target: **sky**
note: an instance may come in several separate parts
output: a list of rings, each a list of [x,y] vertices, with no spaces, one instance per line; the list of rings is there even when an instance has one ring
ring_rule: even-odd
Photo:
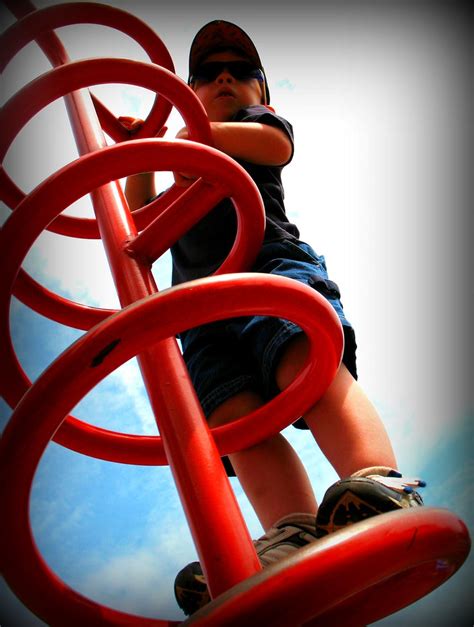
[[[404,474],[420,476],[429,483],[423,494],[426,505],[449,508],[472,526],[472,396],[469,357],[471,285],[466,268],[470,219],[467,214],[469,192],[468,155],[472,125],[468,60],[468,15],[459,5],[417,1],[347,2],[238,3],[205,1],[193,4],[136,1],[108,2],[148,22],[168,47],[178,75],[186,79],[189,46],[196,31],[211,19],[222,18],[238,23],[255,41],[267,73],[273,108],[293,124],[296,144],[293,162],[283,171],[288,216],[299,225],[302,238],[326,257],[331,278],[339,284],[346,313],[357,331],[359,381],[381,414]],[[173,578],[196,554],[169,469],[126,466],[89,458],[51,443],[46,450],[34,480],[30,508],[34,538],[47,563],[68,585],[99,602],[127,612],[172,619],[183,618],[173,599]],[[75,301],[102,307],[118,307],[115,291],[100,243],[44,234],[36,241],[24,266],[40,283]],[[61,101],[47,107],[19,135],[6,156],[5,169],[26,193],[77,155]],[[132,433],[156,434],[156,427],[134,359],[101,383],[75,409],[73,415],[100,426]],[[474,616],[467,580],[472,580],[472,558],[448,583],[410,607],[375,624],[383,626],[471,626]],[[22,366],[32,380],[81,333],[45,319],[14,299],[11,312],[11,334]],[[60,29],[59,33],[72,59],[101,56],[125,57],[146,60],[146,55],[128,37],[101,27],[88,25]],[[319,497],[338,478],[309,435],[290,427],[284,431],[302,458]],[[24,84],[50,68],[37,46],[30,44],[7,66],[2,79],[2,103]],[[116,115],[146,116],[153,98],[149,92],[128,86],[99,86],[92,89]],[[3,581],[0,590],[0,624],[7,626],[44,624],[21,605]],[[263,532],[236,480],[231,480],[251,534],[256,537]],[[167,253],[153,268],[160,290],[170,285],[170,261]],[[67,210],[75,215],[92,215],[88,198]],[[170,139],[183,124],[175,111],[168,121]],[[4,5],[0,6],[2,30],[15,20]],[[157,175],[159,189],[171,183],[170,173]],[[12,412],[2,400],[2,426]],[[56,2],[36,1],[38,9]],[[1,205],[3,221],[10,211]]]

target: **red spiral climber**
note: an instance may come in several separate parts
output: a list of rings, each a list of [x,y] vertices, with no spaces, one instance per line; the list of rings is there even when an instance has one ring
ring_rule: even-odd
[[[25,86],[6,103],[0,113],[0,154],[2,161],[17,134],[33,116],[57,98],[64,98],[80,157],[46,179],[26,196],[1,168],[1,198],[13,211],[1,230],[0,340],[2,393],[14,411],[0,442],[1,570],[12,590],[39,617],[50,625],[177,625],[172,621],[134,616],[102,606],[72,590],[50,570],[36,547],[29,524],[29,501],[33,475],[50,439],[83,454],[114,462],[170,466],[214,601],[182,624],[240,626],[245,623],[278,626],[366,625],[403,607],[439,586],[461,566],[469,551],[469,537],[465,524],[449,511],[426,508],[385,515],[337,533],[262,571],[246,526],[219,457],[253,445],[285,428],[320,398],[334,377],[342,355],[343,337],[339,320],[327,302],[315,291],[291,279],[246,272],[258,252],[264,235],[264,207],[254,182],[235,161],[213,148],[206,113],[191,89],[175,75],[172,59],[162,41],[148,26],[129,13],[107,6],[83,1],[36,10],[28,0],[5,2],[18,19],[0,39],[0,64],[2,69],[23,46],[36,39],[54,68]],[[308,335],[311,348],[305,367],[289,387],[267,405],[225,426],[209,429],[174,337],[182,330],[216,320],[251,314],[285,317],[297,323]],[[60,297],[37,283],[20,268],[27,253],[43,229],[78,238],[102,238],[122,309],[115,311],[92,308]],[[238,217],[238,232],[230,254],[213,277],[188,283],[159,293],[151,272],[151,264],[222,198],[232,197]],[[141,436],[108,431],[76,419],[68,413],[98,382],[133,356],[137,357],[161,436]],[[10,338],[9,313],[12,294],[35,310],[57,322],[88,331],[44,371],[32,386],[18,361]],[[151,64],[118,58],[71,61],[53,29],[80,22],[110,26],[134,38],[148,54]],[[146,123],[133,137],[86,87],[104,83],[125,83],[147,88],[157,94]],[[186,191],[175,188],[131,215],[118,180],[137,172],[158,171],[188,171],[200,178]],[[173,106],[180,111],[193,141],[157,139]],[[91,194],[96,219],[85,219],[62,215],[62,211],[86,194]],[[117,144],[106,145],[103,129]],[[224,549],[230,559],[219,559]],[[200,467],[198,478],[191,469]]]

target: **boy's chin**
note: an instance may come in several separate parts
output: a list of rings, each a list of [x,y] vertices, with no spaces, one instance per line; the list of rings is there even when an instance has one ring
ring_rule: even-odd
[[[223,122],[231,120],[236,113],[242,108],[240,104],[234,103],[221,103],[218,107],[213,108],[208,114],[210,121],[219,122]]]

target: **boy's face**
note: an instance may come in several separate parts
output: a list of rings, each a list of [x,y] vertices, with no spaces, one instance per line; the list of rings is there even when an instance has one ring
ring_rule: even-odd
[[[225,69],[211,82],[196,80],[192,86],[196,94],[207,112],[210,121],[222,122],[229,121],[241,108],[262,103],[263,83],[256,79],[238,80]],[[230,51],[213,53],[206,57],[205,62],[221,61],[246,61],[246,58]]]

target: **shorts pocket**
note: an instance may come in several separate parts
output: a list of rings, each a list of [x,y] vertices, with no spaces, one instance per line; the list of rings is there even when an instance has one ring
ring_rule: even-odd
[[[308,280],[308,285],[313,288],[326,298],[332,300],[336,299],[339,300],[341,296],[340,291],[338,286],[335,282],[317,275],[312,275]]]

